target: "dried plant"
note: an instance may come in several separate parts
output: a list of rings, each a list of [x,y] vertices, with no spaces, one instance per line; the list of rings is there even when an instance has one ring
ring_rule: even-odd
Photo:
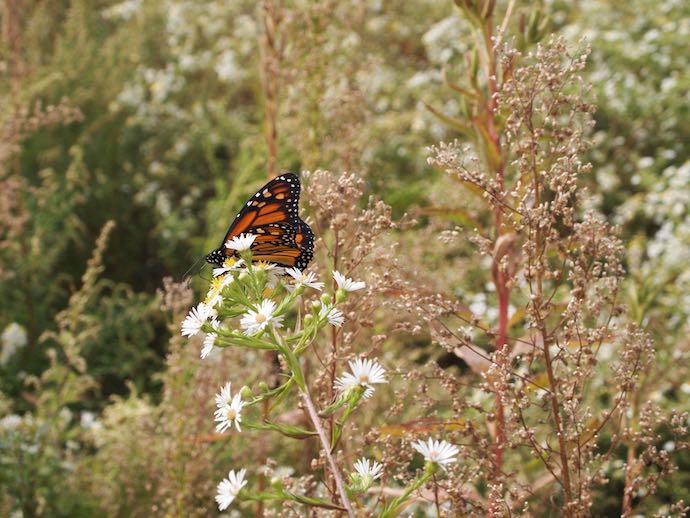
[[[473,110],[488,110],[472,120],[477,137],[474,145],[442,144],[431,149],[430,161],[482,196],[494,217],[494,225],[471,236],[480,253],[491,260],[497,314],[493,323],[449,300],[429,301],[439,344],[461,356],[482,379],[480,390],[495,397],[492,405],[453,400],[460,420],[479,410],[484,417],[484,430],[473,424],[458,434],[468,440],[478,472],[489,473],[487,500],[471,503],[493,517],[548,508],[544,495],[553,495],[552,485],[559,487],[559,505],[566,516],[589,516],[597,486],[607,483],[606,473],[627,433],[622,425],[629,418],[634,388],[654,360],[654,350],[647,335],[628,322],[618,296],[623,275],[622,246],[613,229],[589,210],[583,212],[579,178],[591,168],[580,160],[587,148],[586,136],[593,107],[583,100],[588,88],[580,76],[588,52],[580,50],[573,54],[562,40],[554,39],[523,55],[506,45],[491,46],[486,73],[489,94],[484,105],[478,92],[456,86]],[[602,347],[615,350],[616,359],[608,363],[610,374],[606,383],[596,383]],[[545,471],[530,473],[516,468],[533,455]],[[658,418],[647,427],[650,442],[664,420]],[[653,449],[657,466],[667,466],[667,457]],[[475,455],[491,442],[492,459]],[[623,502],[623,515],[631,513],[628,496]],[[493,341],[492,352],[479,346],[489,340]],[[466,497],[459,495],[458,506],[466,505]],[[669,468],[651,474],[653,480]],[[460,486],[473,479],[457,479]],[[635,466],[634,452],[627,465]]]
[[[45,107],[40,102],[36,102],[31,111],[25,106],[18,107],[6,100],[0,100],[4,114],[0,121],[0,254],[12,254],[24,238],[27,223],[30,217],[25,197],[31,196],[34,191],[18,171],[17,164],[11,160],[19,152],[22,141],[42,129],[64,124],[69,124],[82,119],[82,114],[67,98],[63,98],[59,104]],[[0,279],[15,276],[16,272],[4,270],[4,261],[0,266]]]

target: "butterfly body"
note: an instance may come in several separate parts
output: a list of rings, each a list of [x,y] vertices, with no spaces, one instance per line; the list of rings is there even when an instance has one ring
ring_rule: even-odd
[[[299,179],[294,173],[284,173],[271,180],[246,202],[230,226],[219,248],[206,255],[206,261],[220,267],[228,257],[237,257],[236,251],[228,249],[225,245],[229,240],[242,234],[254,235],[255,239],[251,247],[253,261],[265,261],[288,267],[295,267],[303,271],[313,257],[314,235],[307,223],[300,219],[298,214],[300,190],[301,190]]]

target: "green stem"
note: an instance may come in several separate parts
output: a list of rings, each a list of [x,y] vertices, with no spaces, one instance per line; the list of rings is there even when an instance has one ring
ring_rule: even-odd
[[[384,510],[378,515],[378,518],[392,518],[398,515],[402,510],[401,507],[408,499],[411,494],[424,484],[437,473],[439,468],[438,464],[430,462],[426,462],[424,473],[418,478],[413,481],[403,494],[395,499],[385,506]]]

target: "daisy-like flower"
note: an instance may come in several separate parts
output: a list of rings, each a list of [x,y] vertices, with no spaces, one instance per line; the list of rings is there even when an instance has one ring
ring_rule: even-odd
[[[322,290],[325,283],[316,281],[316,276],[312,271],[307,274],[302,272],[296,268],[289,268],[285,270],[285,273],[291,276],[296,282],[296,286],[302,285],[318,290]],[[288,289],[293,289],[293,286],[289,286]]]
[[[231,391],[231,384],[229,381],[225,386],[221,387],[221,392],[215,396],[217,409],[214,414],[215,420],[217,422],[216,431],[222,433],[230,428],[233,422],[238,432],[241,432],[240,424],[241,420],[241,411],[246,402],[242,401],[241,396],[238,392],[233,398]]]
[[[374,384],[388,383],[385,377],[385,369],[375,360],[358,358],[358,359],[349,361],[349,365],[351,369],[352,373],[346,373],[342,376],[336,379],[334,386],[339,392],[344,393],[358,386],[367,387],[363,395],[365,399],[370,398],[374,392]]]
[[[201,302],[196,307],[191,310],[185,319],[182,324],[181,332],[182,336],[193,336],[199,333],[204,323],[211,317],[216,316],[213,307]]]
[[[225,511],[235,499],[241,490],[248,482],[244,479],[247,469],[242,469],[237,472],[233,470],[230,471],[227,478],[222,480],[217,487],[217,492],[215,499],[218,505],[220,511]]]
[[[222,300],[222,296],[221,294],[224,288],[229,284],[234,281],[234,277],[228,273],[214,277],[211,281],[207,295],[204,301],[205,304],[211,307],[217,306]]]
[[[241,259],[237,259],[233,257],[225,258],[225,260],[222,267],[218,267],[213,269],[213,277],[217,277],[236,269],[240,268],[245,262]]]
[[[351,279],[346,277],[339,272],[333,270],[333,276],[339,288],[344,290],[350,292],[362,289],[366,286],[365,282],[361,281],[354,281]]]
[[[383,469],[383,465],[380,463],[366,458],[362,458],[354,463],[354,467],[356,472],[361,478],[370,477],[372,481],[377,479],[381,477]]]
[[[200,355],[201,359],[205,359],[213,351],[215,344],[215,340],[217,339],[218,335],[212,332],[213,333],[207,333],[205,337],[203,342],[203,346]],[[218,329],[220,327],[220,323],[214,318],[211,322],[211,324],[214,329]]]
[[[413,449],[423,455],[426,461],[436,463],[442,466],[458,461],[456,457],[460,450],[455,446],[449,443],[444,440],[440,441],[435,441],[429,438],[426,444],[423,440],[419,440],[412,444]]]
[[[258,261],[252,264],[255,270],[262,270],[267,272],[267,284],[266,284],[268,288],[274,288],[278,283],[281,277],[285,273],[285,269],[275,264],[264,261]]]
[[[243,234],[234,237],[225,243],[226,248],[240,252],[244,251],[249,250],[253,243],[256,238],[256,235],[250,234]]]
[[[345,320],[344,314],[340,310],[336,308],[332,305],[322,305],[318,315],[322,318],[327,315],[328,322],[332,325],[336,327],[341,327]]]
[[[241,319],[240,324],[246,335],[253,335],[260,331],[264,330],[268,325],[272,325],[276,327],[282,327],[283,316],[274,316],[273,314],[276,309],[276,305],[271,299],[265,299],[259,306],[257,311],[252,310],[250,309]]]

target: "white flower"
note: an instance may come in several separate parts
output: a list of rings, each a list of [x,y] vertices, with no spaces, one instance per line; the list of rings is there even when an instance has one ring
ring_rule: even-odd
[[[357,474],[361,477],[371,477],[372,480],[375,480],[381,477],[383,466],[380,462],[372,461],[366,458],[362,458],[355,462],[354,467]]]
[[[318,315],[322,318],[327,315],[328,321],[332,325],[336,327],[341,327],[345,320],[344,314],[340,310],[336,308],[332,305],[322,305]]]
[[[200,355],[200,359],[205,359],[212,351],[214,347],[215,341],[217,334],[213,333],[208,333],[205,337],[203,342],[203,346]]]
[[[278,283],[281,277],[281,276],[285,274],[285,269],[275,264],[264,261],[258,261],[252,264],[255,270],[262,270],[267,272],[267,287],[274,288]]]
[[[210,307],[216,308],[215,307],[222,302],[222,298],[220,290],[211,288],[209,291],[207,296],[204,300],[204,303]]]
[[[217,486],[217,494],[215,498],[221,512],[227,509],[237,496],[241,490],[248,482],[244,479],[246,473],[246,469],[243,469],[236,473],[233,469],[229,473],[227,479],[223,479]]]
[[[346,277],[337,271],[333,271],[333,276],[339,288],[344,290],[350,292],[365,288],[366,284],[362,281],[354,281],[351,279]]]
[[[256,235],[250,234],[241,234],[240,236],[236,236],[232,238],[232,239],[225,243],[226,248],[234,250],[238,252],[249,250],[253,243],[256,238]]]
[[[213,278],[218,277],[226,273],[239,268],[244,265],[244,261],[241,259],[235,259],[234,257],[230,257],[225,259],[222,267],[218,267],[213,269]],[[231,283],[234,279],[231,275],[230,278],[224,278],[226,285]]]
[[[229,267],[224,266],[220,267],[217,267],[212,269],[212,274],[213,278],[216,278],[225,274],[231,270],[231,268]]]
[[[220,55],[214,68],[220,80],[225,81],[229,83],[236,82],[243,76],[243,68],[238,65],[235,54],[232,50],[227,49]]]
[[[241,411],[246,402],[242,401],[240,394],[236,394],[233,398],[231,391],[231,384],[229,381],[215,397],[217,409],[214,414],[215,420],[217,422],[216,431],[222,433],[229,429],[234,422],[237,432],[241,432],[240,424],[241,420]]]
[[[88,411],[82,411],[80,417],[80,426],[87,430],[98,430],[102,429],[102,424],[97,418],[96,414],[92,412]]]
[[[7,325],[0,336],[1,345],[0,360],[0,365],[6,365],[12,355],[14,355],[17,349],[24,347],[28,341],[28,336],[26,331],[20,324],[13,322]]]
[[[193,336],[199,333],[204,323],[211,317],[215,316],[215,312],[211,306],[201,301],[196,307],[191,310],[185,319],[182,324],[182,336]]]
[[[285,273],[291,276],[296,281],[296,285],[303,285],[320,291],[324,288],[324,283],[316,281],[316,276],[312,271],[307,274],[302,272],[296,268],[289,268],[285,270]]]
[[[63,422],[67,423],[71,422],[73,415],[71,410],[67,407],[62,407],[59,412],[58,415]]]
[[[430,438],[426,444],[423,440],[419,440],[412,444],[413,449],[423,455],[426,461],[433,462],[443,466],[457,461],[456,456],[459,452],[459,449],[455,446],[445,441],[435,441]]]
[[[27,344],[28,340],[27,333],[25,329],[21,325],[16,322],[13,322],[7,325],[0,336],[3,347],[15,349],[23,347]]]
[[[224,275],[226,276],[216,277],[212,279],[204,302],[207,306],[215,308],[223,299],[221,294],[224,287],[234,280],[233,275]],[[230,282],[226,282],[228,278]]]
[[[358,359],[349,361],[349,363],[352,373],[346,373],[342,376],[336,379],[334,386],[339,392],[343,393],[355,387],[360,386],[367,387],[363,395],[365,399],[371,397],[374,391],[373,384],[378,384],[387,383],[385,376],[385,370],[378,362],[368,359]]]
[[[134,16],[140,8],[143,0],[125,0],[102,11],[102,16],[107,19],[117,19],[128,20]]]
[[[242,318],[240,322],[241,327],[245,330],[245,335],[252,335],[265,329],[268,325],[272,324],[276,327],[281,327],[282,316],[274,317],[273,314],[276,309],[276,305],[271,299],[265,299],[260,305],[257,311],[249,310]]]
[[[12,430],[17,429],[21,425],[23,421],[22,417],[16,414],[10,414],[0,419],[0,429],[8,430]]]

